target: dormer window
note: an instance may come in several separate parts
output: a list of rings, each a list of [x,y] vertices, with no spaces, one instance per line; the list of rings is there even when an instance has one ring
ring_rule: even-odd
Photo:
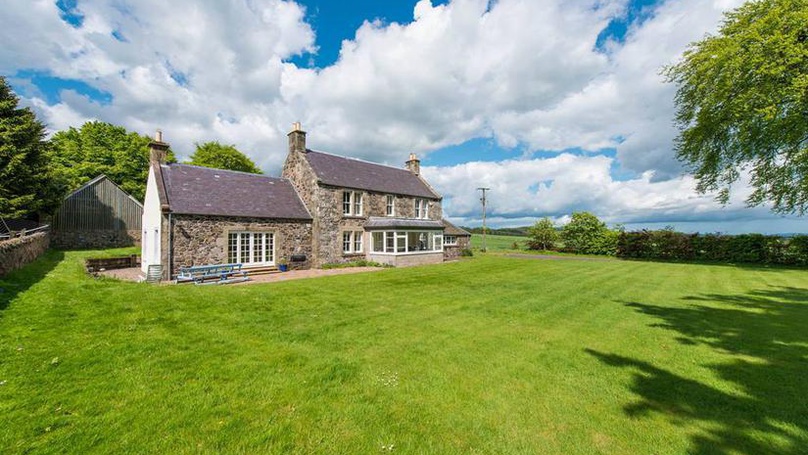
[[[362,216],[363,210],[363,201],[362,192],[356,191],[343,191],[343,216]]]
[[[395,196],[393,195],[387,195],[386,198],[386,216],[390,217],[395,216]]]
[[[414,210],[415,218],[424,219],[428,219],[428,201],[425,199],[414,199]]]

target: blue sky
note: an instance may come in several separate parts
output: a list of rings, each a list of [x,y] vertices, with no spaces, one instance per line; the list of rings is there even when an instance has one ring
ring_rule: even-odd
[[[773,215],[765,207],[747,208],[743,202],[750,189],[741,181],[727,207],[715,203],[712,196],[695,194],[693,179],[673,155],[673,88],[661,80],[659,68],[676,60],[689,43],[715,31],[724,12],[739,5],[741,0],[495,0],[390,1],[258,0],[177,0],[173,1],[67,0],[52,1],[6,0],[0,20],[0,70],[21,97],[55,131],[98,119],[149,135],[159,127],[180,157],[190,155],[196,142],[215,140],[236,145],[271,175],[278,175],[286,150],[286,133],[294,120],[303,122],[311,148],[399,166],[412,151],[421,157],[424,176],[444,195],[445,214],[454,222],[471,226],[480,224],[479,186],[491,187],[488,220],[495,226],[527,225],[546,215],[563,224],[573,211],[589,210],[611,224],[624,223],[630,228],[673,226],[686,231],[760,232],[803,232],[804,220]]]

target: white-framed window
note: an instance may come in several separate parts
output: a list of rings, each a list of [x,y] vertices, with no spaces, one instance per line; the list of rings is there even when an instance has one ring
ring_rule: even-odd
[[[343,252],[345,253],[349,253],[351,252],[352,240],[352,232],[348,231],[344,231],[343,234]]]
[[[450,246],[454,246],[457,245],[457,237],[454,235],[445,235],[444,238],[444,245]]]
[[[425,199],[414,199],[414,208],[415,218],[426,219],[428,218],[428,201]]]
[[[363,231],[343,231],[343,253],[349,254],[362,252],[362,247]]]
[[[405,230],[401,231],[373,231],[371,238],[371,249],[374,253],[397,254],[404,254],[430,252],[443,251],[443,234],[438,231],[428,231]]]
[[[363,212],[363,193],[358,191],[343,191],[343,216],[361,216]]]
[[[386,198],[386,216],[390,217],[395,216],[395,196],[393,195],[387,195]]]
[[[343,194],[343,214],[346,215],[351,215],[352,203],[352,193],[354,192],[348,191],[344,191]]]
[[[274,233],[268,232],[228,232],[228,263],[239,263],[251,265],[270,265],[274,264],[275,253],[274,242]]]
[[[354,235],[353,237],[354,243],[354,247],[353,249],[354,253],[361,253],[363,249],[362,247],[363,233],[362,231],[354,231]]]

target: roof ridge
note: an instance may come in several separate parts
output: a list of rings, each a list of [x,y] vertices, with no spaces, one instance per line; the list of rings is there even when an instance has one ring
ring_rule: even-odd
[[[249,172],[241,171],[226,169],[214,168],[206,166],[195,165],[186,163],[173,163],[169,164],[163,164],[168,167],[175,166],[182,166],[195,168],[204,169],[212,171],[216,171],[241,174],[255,176],[260,177],[264,177],[278,179],[282,179],[282,177],[274,177],[267,174],[258,174]]]
[[[369,161],[364,159],[329,153],[311,149],[307,149],[307,152],[319,153],[320,154],[348,160],[356,161],[367,164],[384,167],[409,173],[410,171],[405,168],[400,167],[396,167],[391,165]]]

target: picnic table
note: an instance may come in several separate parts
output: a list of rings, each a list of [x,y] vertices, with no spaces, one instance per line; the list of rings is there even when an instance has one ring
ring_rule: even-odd
[[[246,281],[250,279],[247,276],[247,272],[242,269],[242,264],[237,263],[231,264],[223,264],[181,267],[176,279],[177,283],[193,282],[198,285],[203,284],[223,284]]]

